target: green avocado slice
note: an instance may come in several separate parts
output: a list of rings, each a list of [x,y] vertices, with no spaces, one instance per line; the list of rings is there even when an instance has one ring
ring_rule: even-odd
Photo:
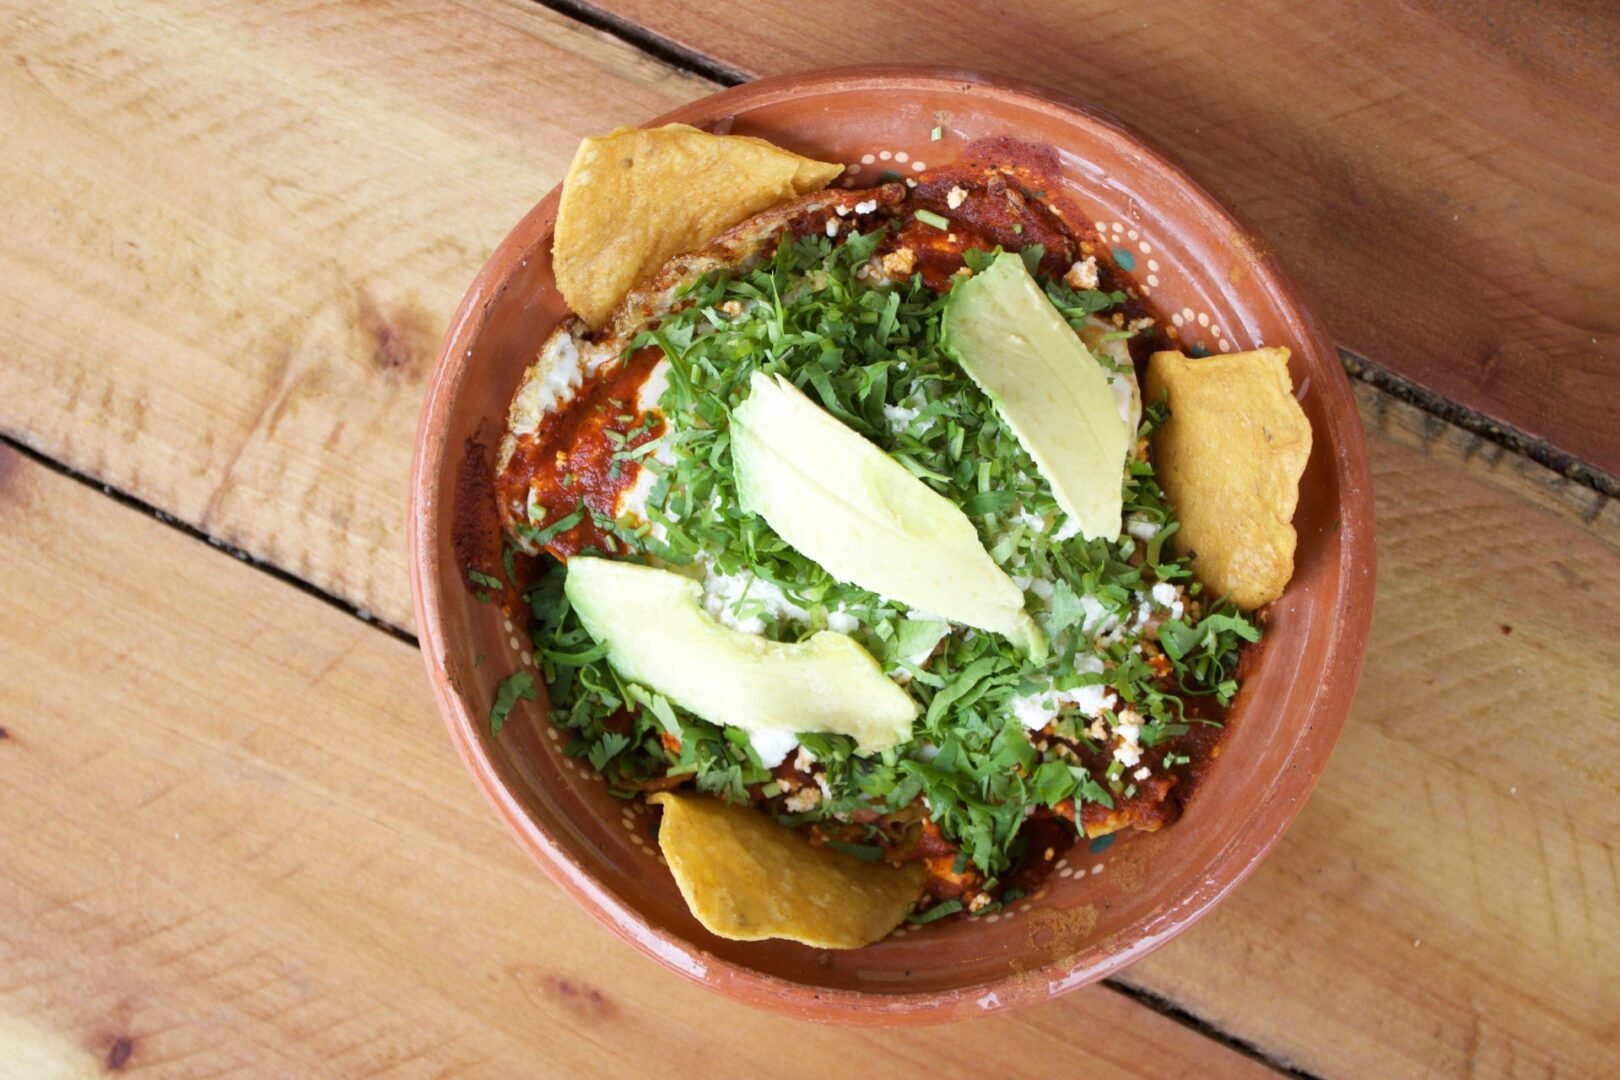
[[[1051,486],[1055,499],[1086,539],[1117,539],[1122,529],[1122,488],[1131,435],[1121,417],[1106,373],[1031,276],[1018,253],[1002,253],[985,270],[953,286],[943,316],[942,339],[944,347],[991,400]]]
[[[699,583],[670,571],[599,558],[576,556],[568,561],[564,591],[588,633],[608,646],[607,659],[622,676],[657,692],[708,721],[752,731],[836,733],[853,737],[862,753],[880,751],[908,740],[919,708],[909,695],[889,679],[863,646],[847,635],[824,630],[797,644],[776,642],[723,626],[702,610]]]
[[[787,380],[755,372],[750,381],[750,396],[731,412],[732,454],[742,508],[759,515],[789,544],[839,579],[957,623],[1005,635],[1039,662],[1046,654],[1046,640],[1024,609],[1024,595],[985,550],[970,519],[952,502],[935,492],[872,443],[814,404]]]

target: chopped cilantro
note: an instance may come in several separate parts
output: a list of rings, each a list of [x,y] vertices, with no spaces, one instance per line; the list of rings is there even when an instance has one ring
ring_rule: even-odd
[[[910,916],[908,920],[912,925],[923,925],[957,913],[963,910],[963,904],[958,900],[953,899],[941,902],[926,910]]]
[[[657,476],[645,505],[661,537],[593,512],[592,520],[630,554],[726,575],[747,573],[780,591],[802,618],[766,606],[751,585],[733,607],[737,618],[760,618],[766,638],[792,642],[828,628],[833,613],[854,621],[849,633],[905,685],[922,709],[912,742],[879,755],[859,756],[847,736],[801,734],[827,788],[820,804],[789,814],[780,800],[785,794],[741,732],[715,726],[619,675],[566,602],[564,565],[543,557],[541,579],[525,594],[533,612],[535,654],[550,692],[552,721],[573,733],[569,752],[590,759],[615,791],[630,792],[661,776],[686,778],[699,790],[741,803],[762,794],[782,824],[850,823],[856,814],[923,809],[960,851],[958,870],[976,867],[988,881],[1012,867],[1028,807],[1095,803],[1112,809],[1131,784],[1120,768],[1090,773],[1076,759],[1038,750],[1011,711],[1016,697],[1100,685],[1141,718],[1141,742],[1174,768],[1173,739],[1193,721],[1172,689],[1229,700],[1234,692],[1237,648],[1259,630],[1228,605],[1189,604],[1184,618],[1160,622],[1157,633],[1174,676],[1167,679],[1132,646],[1153,644],[1136,615],[1154,582],[1191,583],[1190,570],[1166,550],[1177,521],[1148,461],[1130,461],[1121,479],[1125,517],[1155,525],[1151,541],[1055,539],[1064,518],[1042,474],[990,402],[940,347],[941,297],[920,280],[879,281],[864,272],[886,233],[880,228],[836,242],[819,235],[789,238],[754,266],[715,272],[686,286],[675,309],[628,346],[660,348],[670,363],[659,458],[628,450]],[[1053,639],[1052,658],[1038,667],[998,635],[965,630],[839,580],[788,546],[759,517],[741,511],[732,465],[728,418],[755,371],[782,375],[968,515],[993,559],[1024,587],[1028,609]],[[1048,298],[1073,327],[1124,304],[1124,293],[1080,290],[1042,278]],[[583,507],[523,536],[536,547],[585,520]],[[1059,728],[1072,743],[1102,749],[1085,731],[1094,718],[1064,715]],[[872,834],[832,841],[867,857],[882,853]],[[1148,435],[1168,414],[1163,401],[1146,404],[1139,436]],[[915,918],[927,922],[963,909],[951,900]],[[1045,250],[1032,244],[1020,253],[1037,273]],[[971,249],[963,258],[977,272],[994,254]],[[942,230],[949,220],[920,210],[916,219]]]
[[[537,694],[532,674],[526,670],[520,670],[497,684],[495,699],[490,712],[490,729],[492,734],[499,734],[503,728],[509,715],[519,699],[528,700],[536,700]]]
[[[557,536],[576,527],[584,520],[586,509],[582,502],[575,511],[556,520],[543,528],[536,529],[531,526],[522,524],[517,526],[518,532],[538,548],[542,548]]]
[[[592,765],[599,771],[605,770],[609,760],[629,746],[630,740],[627,736],[611,731],[605,733],[590,745],[587,756]]]

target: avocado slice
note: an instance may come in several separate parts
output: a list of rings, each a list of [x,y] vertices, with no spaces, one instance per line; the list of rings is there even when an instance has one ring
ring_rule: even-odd
[[[1108,375],[1031,276],[1018,253],[1002,253],[986,269],[952,287],[943,317],[942,343],[990,399],[1051,486],[1055,499],[1086,539],[1117,539],[1122,527],[1122,486],[1131,436],[1119,413]]]
[[[676,573],[625,562],[578,556],[568,560],[565,593],[589,634],[608,645],[607,659],[622,676],[657,692],[708,721],[751,731],[836,733],[853,737],[862,752],[880,751],[908,740],[919,707],[904,690],[888,679],[872,656],[848,635],[823,630],[798,644],[783,643],[724,627],[702,610],[700,584]]]
[[[750,396],[731,412],[732,454],[742,509],[758,514],[788,543],[838,579],[956,622],[1006,636],[1038,662],[1045,657],[1046,640],[1024,609],[1024,595],[986,552],[971,521],[957,506],[928,487],[872,443],[814,404],[787,380],[756,372],[750,379]]]

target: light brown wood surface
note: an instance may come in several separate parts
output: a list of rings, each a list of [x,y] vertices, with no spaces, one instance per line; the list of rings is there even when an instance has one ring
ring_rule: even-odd
[[[833,1063],[860,1061],[863,1075],[902,1075],[935,1068],[942,1050],[939,1031],[854,1031],[787,1020],[718,998],[620,944],[552,886],[505,835],[450,751],[413,648],[328,605],[0,446],[0,590],[7,612],[0,656],[0,787],[0,1078],[97,1075],[127,1039],[125,1072],[179,1077],[674,1076],[828,1077]],[[1051,1007],[961,1024],[951,1041],[1006,1076],[1085,1075],[1266,1076],[1267,1069],[1109,988],[1092,986]],[[117,538],[117,545],[63,543],[82,535]]]
[[[530,3],[328,5],[173,3],[0,7],[0,99],[8,150],[0,159],[0,426],[39,450],[405,627],[410,621],[402,535],[407,465],[422,393],[443,327],[489,249],[560,177],[580,136],[658,113],[711,89]]]
[[[433,716],[416,656],[400,641],[79,484],[7,455],[0,480],[0,775],[0,1065],[75,1062],[100,1070],[130,1037],[128,1064],[168,1076],[610,1072],[702,1061],[706,1045],[737,1046],[749,1071],[872,1060],[874,1073],[916,1071],[946,1046],[1000,1047],[1004,1071],[1234,1072],[1253,1063],[1111,990],[1095,989],[1025,1013],[942,1032],[880,1037],[809,1028],[739,1009],[664,974],[598,929],[526,864],[475,797]],[[47,7],[0,9],[0,98],[9,149],[0,168],[0,431],[400,626],[408,622],[403,556],[405,474],[423,381],[445,319],[487,250],[561,171],[577,135],[645,117],[709,88],[533,4]],[[1620,711],[1620,510],[1594,494],[1362,387],[1379,499],[1380,567],[1374,638],[1355,713],[1317,794],[1276,855],[1211,918],[1124,976],[1268,1057],[1323,1075],[1605,1075],[1620,1069],[1620,906],[1613,849],[1620,761],[1609,730]]]
[[[951,0],[876,5],[865,0],[770,0],[726,7],[723,16],[702,0],[592,0],[595,6],[749,76],[859,63],[933,63],[1000,72],[1065,90],[1107,108],[1147,132],[1224,195],[1280,251],[1340,343],[1432,389],[1620,474],[1620,313],[1620,248],[1610,241],[1620,230],[1620,7],[1604,0],[1559,0],[1539,4],[1406,2],[1290,3],[1279,0],[1149,0],[1145,2],[1034,0],[988,6]]]

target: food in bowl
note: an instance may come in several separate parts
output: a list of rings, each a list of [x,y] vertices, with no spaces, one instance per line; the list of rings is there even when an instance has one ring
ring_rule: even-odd
[[[861,947],[909,921],[983,917],[1035,890],[1072,843],[1173,823],[1220,752],[1229,708],[1261,643],[1266,610],[1292,574],[1292,515],[1312,433],[1288,386],[1287,349],[1188,357],[1052,181],[1055,166],[1030,147],[1001,139],[975,144],[958,163],[863,189],[824,190],[838,169],[764,144],[674,127],[586,141],[564,186],[554,256],[559,289],[580,316],[547,337],[512,401],[494,489],[509,543],[502,565],[469,567],[470,580],[527,611],[553,721],[616,794],[661,806],[660,844],[688,907],[712,933],[745,940],[777,936],[829,948]],[[534,672],[503,680],[490,723],[498,730],[519,698],[536,696]]]

